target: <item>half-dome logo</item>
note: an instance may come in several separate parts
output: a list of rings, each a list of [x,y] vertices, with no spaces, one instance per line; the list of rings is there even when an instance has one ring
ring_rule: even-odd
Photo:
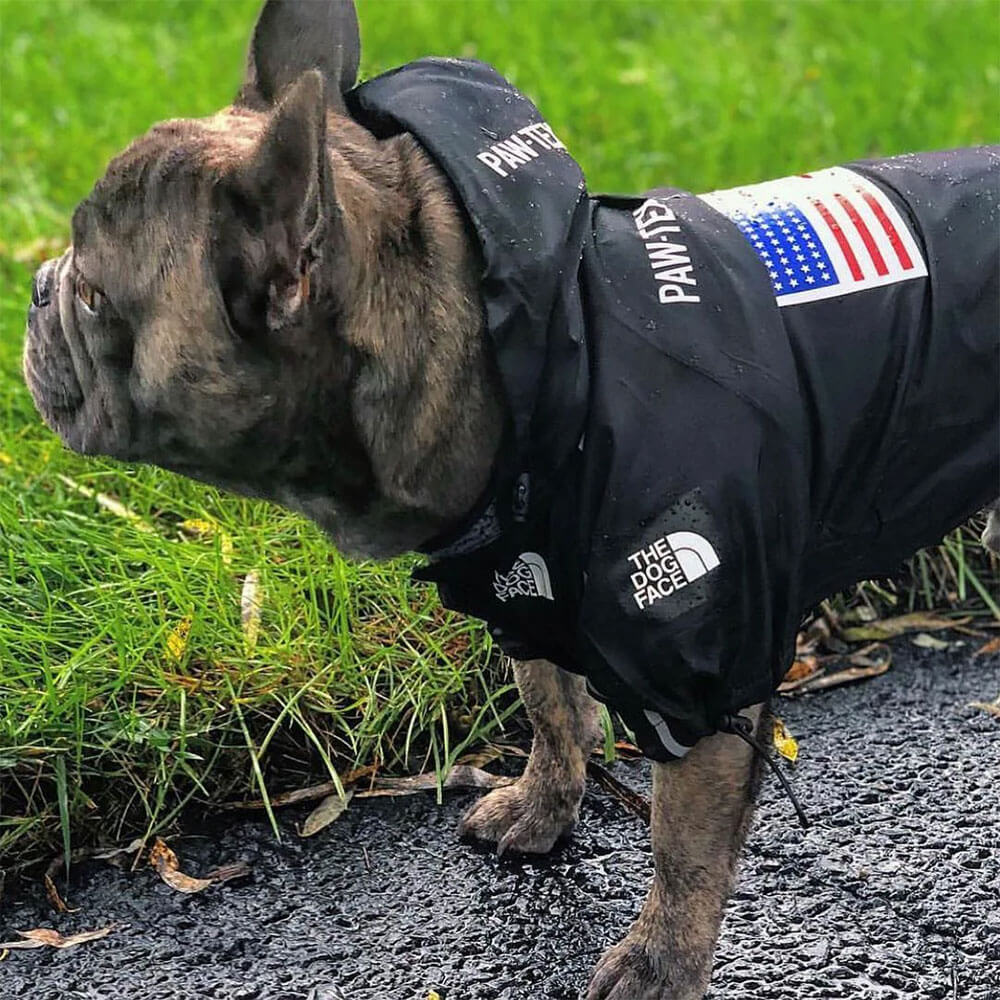
[[[667,534],[628,556],[633,598],[641,611],[709,573],[721,564],[713,545],[701,535],[687,530]]]
[[[504,602],[513,597],[539,597],[550,600],[554,600],[547,566],[544,560],[539,554],[532,552],[524,552],[519,555],[508,574],[494,573],[494,590],[499,601]]]

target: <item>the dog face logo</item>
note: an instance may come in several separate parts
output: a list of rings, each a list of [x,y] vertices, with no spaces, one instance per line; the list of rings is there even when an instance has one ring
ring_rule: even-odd
[[[682,589],[718,567],[721,562],[712,544],[705,537],[690,531],[679,531],[667,534],[657,539],[653,543],[630,554],[627,558],[631,568],[630,580],[633,591],[632,595],[640,611]]]
[[[524,552],[517,557],[510,571],[504,574],[495,571],[493,585],[497,598],[501,603],[515,597],[539,597],[550,600],[554,600],[547,567],[543,558],[535,552]]]

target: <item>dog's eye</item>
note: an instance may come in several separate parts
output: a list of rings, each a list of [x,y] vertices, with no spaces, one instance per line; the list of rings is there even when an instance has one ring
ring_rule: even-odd
[[[74,290],[79,301],[83,303],[86,308],[92,312],[96,312],[99,308],[104,295],[92,286],[81,276],[76,275]]]

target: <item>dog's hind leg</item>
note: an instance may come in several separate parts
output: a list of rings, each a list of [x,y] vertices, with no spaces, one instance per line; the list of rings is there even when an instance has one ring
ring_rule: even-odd
[[[700,740],[682,761],[654,764],[652,811],[652,837],[655,871],[654,882],[640,915],[623,940],[606,952],[596,968],[586,1000],[701,1000],[708,987],[723,908],[733,886],[739,852],[748,828],[760,775],[760,763],[750,748],[735,736],[720,734]],[[759,723],[760,708],[748,713]]]
[[[1000,554],[1000,500],[997,500],[989,510],[986,526],[982,535],[982,543],[986,548],[995,553]]]
[[[544,659],[514,663],[515,678],[534,730],[531,752],[523,774],[513,785],[492,791],[474,804],[461,821],[459,833],[497,844],[498,852],[544,853],[550,851],[557,839],[575,824],[584,790],[587,758],[599,736],[597,704],[587,693],[583,679],[562,670]]]

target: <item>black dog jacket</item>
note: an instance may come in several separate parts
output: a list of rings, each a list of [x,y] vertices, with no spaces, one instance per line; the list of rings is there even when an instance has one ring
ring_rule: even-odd
[[[489,497],[454,535],[430,544],[431,564],[418,575],[437,583],[444,604],[487,620],[502,648],[518,658],[543,657],[587,677],[596,693],[619,711],[650,758],[682,757],[698,738],[726,727],[740,708],[768,699],[790,664],[803,612],[827,595],[862,578],[887,574],[920,547],[934,542],[1000,493],[998,387],[1000,149],[983,148],[873,160],[702,197],[673,189],[645,199],[590,196],[579,168],[531,102],[486,65],[435,58],[414,63],[363,84],[347,96],[354,115],[379,135],[410,131],[448,176],[479,240],[486,325],[512,418]]]

